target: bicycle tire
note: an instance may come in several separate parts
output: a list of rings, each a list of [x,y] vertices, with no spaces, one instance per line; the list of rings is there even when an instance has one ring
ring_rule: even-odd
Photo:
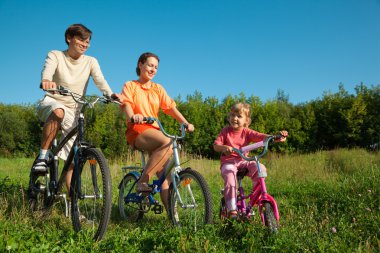
[[[174,225],[191,230],[195,232],[206,224],[212,224],[212,213],[213,209],[212,204],[212,199],[210,190],[205,180],[201,174],[189,168],[179,173],[179,182],[177,183],[177,187],[180,197],[184,203],[182,207],[176,192],[173,188],[173,183],[170,184],[169,191],[169,217],[173,224]]]
[[[141,204],[137,202],[138,195],[135,189],[136,183],[138,181],[138,177],[132,173],[128,173],[124,177],[120,183],[119,188],[119,193],[118,204],[120,215],[123,219],[132,222],[136,222],[142,219],[145,213],[141,211]]]
[[[265,202],[263,205],[263,210],[265,226],[267,226],[269,230],[269,232],[273,233],[277,233],[278,232],[279,224],[274,214],[274,210],[270,202]]]
[[[82,156],[80,159],[78,168],[74,169],[74,170],[71,182],[70,194],[71,202],[71,214],[73,227],[76,232],[84,230],[91,234],[94,240],[98,241],[102,239],[109,223],[112,205],[112,190],[110,173],[107,162],[103,154],[97,148],[88,148],[83,150]]]

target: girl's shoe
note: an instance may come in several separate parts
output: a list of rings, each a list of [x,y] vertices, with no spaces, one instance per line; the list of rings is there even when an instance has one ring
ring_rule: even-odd
[[[234,220],[236,220],[238,218],[238,214],[236,210],[231,210],[228,214],[229,219]]]

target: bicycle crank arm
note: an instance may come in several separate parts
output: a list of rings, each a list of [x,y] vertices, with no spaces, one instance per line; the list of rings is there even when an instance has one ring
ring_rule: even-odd
[[[196,204],[190,204],[186,205],[181,205],[181,208],[185,209],[190,208],[196,208],[199,206]]]
[[[83,195],[78,199],[101,199],[102,197],[101,193],[100,195]]]

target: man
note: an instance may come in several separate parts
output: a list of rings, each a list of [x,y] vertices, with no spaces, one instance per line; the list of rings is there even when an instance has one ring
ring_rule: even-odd
[[[68,46],[68,50],[62,51],[55,50],[48,52],[42,72],[41,88],[44,90],[56,88],[58,86],[63,86],[78,94],[85,95],[90,76],[100,91],[110,96],[119,97],[113,93],[103,75],[97,60],[93,57],[84,55],[90,44],[92,32],[82,24],[73,24],[65,31],[65,40]],[[44,124],[40,149],[40,153],[38,158],[33,166],[32,170],[37,173],[46,173],[50,147],[59,130],[61,130],[63,137],[69,133],[76,125],[79,110],[81,105],[75,102],[71,96],[64,96],[57,93],[46,92],[44,97],[40,102],[38,106],[38,114],[40,119]],[[62,150],[59,155],[60,158],[66,160],[75,139],[75,135]],[[73,166],[72,164],[67,174],[66,183],[69,190]]]

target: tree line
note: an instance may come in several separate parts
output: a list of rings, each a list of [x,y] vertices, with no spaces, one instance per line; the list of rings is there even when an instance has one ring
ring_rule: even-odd
[[[355,87],[355,94],[349,94],[341,83],[336,93],[325,92],[322,97],[311,101],[293,105],[284,91],[278,90],[275,98],[264,102],[258,97],[253,95],[247,96],[243,92],[235,96],[229,95],[220,100],[215,97],[208,97],[204,98],[200,92],[189,95],[183,100],[180,96],[176,98],[177,107],[196,128],[194,132],[187,135],[184,147],[187,152],[205,157],[214,158],[218,156],[213,150],[212,144],[222,128],[228,124],[227,116],[232,105],[238,102],[244,102],[250,104],[252,109],[252,121],[250,128],[265,133],[276,133],[281,130],[286,129],[289,133],[288,141],[273,147],[276,151],[289,153],[298,152],[311,152],[324,149],[333,149],[339,147],[368,147],[372,144],[380,142],[380,85],[372,85],[368,87],[362,83]],[[41,134],[41,126],[36,113],[36,105],[8,105],[0,103],[0,156],[35,156],[39,149]],[[125,117],[117,106],[113,104],[102,105],[98,104],[95,108],[86,112],[86,123],[87,139],[102,150],[108,158],[119,158],[131,152],[125,138]],[[160,112],[160,118],[167,132],[176,134],[179,128],[176,122],[168,116]]]

